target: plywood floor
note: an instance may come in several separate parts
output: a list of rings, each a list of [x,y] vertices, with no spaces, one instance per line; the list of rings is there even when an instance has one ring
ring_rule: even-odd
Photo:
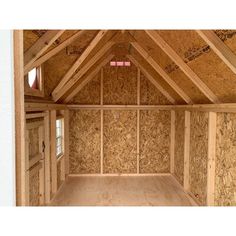
[[[110,176],[102,177],[104,176],[88,177],[69,177],[54,199],[51,205],[54,206],[189,206],[194,205],[193,201],[182,189],[175,179],[170,175],[161,176]]]

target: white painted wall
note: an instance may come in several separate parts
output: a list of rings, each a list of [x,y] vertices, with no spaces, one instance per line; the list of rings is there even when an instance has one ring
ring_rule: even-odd
[[[15,194],[16,190],[15,185],[15,145],[14,112],[14,82],[13,59],[13,30],[0,30],[0,206],[14,206],[16,201],[15,200]]]

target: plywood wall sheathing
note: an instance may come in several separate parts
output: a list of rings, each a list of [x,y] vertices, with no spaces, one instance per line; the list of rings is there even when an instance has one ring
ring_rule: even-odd
[[[183,111],[176,111],[175,128],[175,144],[174,163],[174,174],[178,180],[183,186],[184,183],[184,151],[185,131],[185,112]]]
[[[109,110],[104,112],[104,143],[103,173],[136,173],[137,169],[137,158],[136,153],[137,137],[137,123],[137,115],[136,111],[123,111]]]
[[[75,104],[79,104],[90,105],[88,104],[99,105],[100,103],[100,73],[99,73],[86,85],[85,85],[83,89],[72,99],[70,103]]]
[[[103,100],[105,105],[132,105],[137,104],[137,69],[133,64],[129,67],[111,67],[108,63],[104,68],[104,85],[103,89],[104,91],[104,96]],[[126,60],[124,56],[123,60]],[[114,58],[114,60],[117,60],[117,58]],[[122,60],[122,58],[118,58],[120,59]]]
[[[170,125],[171,115],[170,111],[140,111],[140,173],[170,173]]]
[[[80,110],[78,111],[70,111],[70,164],[70,174],[85,174],[100,173],[100,133],[101,135],[100,126],[100,111],[92,110]]]
[[[164,105],[171,104],[167,99],[152,83],[141,73],[141,81],[140,85],[141,89],[140,94],[140,101],[141,105]]]
[[[207,189],[207,163],[208,155],[207,157],[208,149],[208,112],[191,112],[190,131],[190,164],[189,162],[190,167],[189,171],[190,177],[190,191],[195,197],[201,205],[206,205]]]
[[[217,121],[216,152],[216,165],[215,188],[215,205],[220,206],[236,206],[236,114],[228,113],[217,113]]]
[[[40,204],[39,199],[40,201],[39,184],[40,179],[39,176],[39,172],[36,172],[32,175],[30,175],[29,186],[29,205],[32,206],[39,206]]]
[[[61,174],[61,160],[60,160],[58,161],[57,162],[57,189],[59,189],[62,183]]]

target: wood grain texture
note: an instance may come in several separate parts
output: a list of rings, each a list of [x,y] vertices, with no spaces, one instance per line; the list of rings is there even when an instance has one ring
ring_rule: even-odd
[[[141,73],[140,78],[140,104],[143,105],[164,105],[171,104],[167,99],[152,83]]]
[[[224,113],[218,113],[217,116],[216,153],[216,165],[215,188],[215,205],[220,206],[236,206],[236,114]]]
[[[170,125],[171,115],[170,111],[140,111],[140,169],[140,173],[165,173],[170,172]]]
[[[104,111],[104,146],[103,169],[103,173],[136,173],[137,167],[136,169],[137,161],[136,153],[137,133],[137,115],[136,111],[121,111],[110,110],[108,111]]]
[[[61,174],[61,160],[57,162],[57,189],[59,189],[62,183]]]
[[[175,116],[176,114],[175,125],[176,129],[175,130],[175,145],[174,164],[174,173],[179,182],[183,185],[184,183],[184,144],[185,120],[185,112],[183,111],[176,111]]]
[[[70,173],[74,174],[100,173],[100,133],[101,135],[100,128],[100,111],[92,110],[80,110],[78,111],[70,111],[70,149],[69,153],[70,159]]]
[[[206,193],[207,183],[207,161],[208,155],[207,157],[208,149],[208,113],[204,112],[191,112],[190,125],[190,171],[189,169],[190,177],[190,191],[199,201],[201,205],[206,205],[206,197],[207,191]]]
[[[35,172],[37,173],[34,173],[34,175],[30,176],[29,185],[29,205],[32,206],[39,206],[40,204],[39,199],[40,201],[39,184],[39,172]]]

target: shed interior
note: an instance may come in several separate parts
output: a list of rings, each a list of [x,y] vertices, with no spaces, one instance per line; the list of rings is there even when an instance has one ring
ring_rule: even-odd
[[[193,205],[206,206],[236,206],[236,30],[22,30],[14,31],[16,69],[22,93],[17,94],[21,107],[16,115],[18,120],[17,146],[20,151],[17,155],[17,204],[29,206],[78,206],[82,205],[97,206],[129,205],[144,206],[189,206]]]

